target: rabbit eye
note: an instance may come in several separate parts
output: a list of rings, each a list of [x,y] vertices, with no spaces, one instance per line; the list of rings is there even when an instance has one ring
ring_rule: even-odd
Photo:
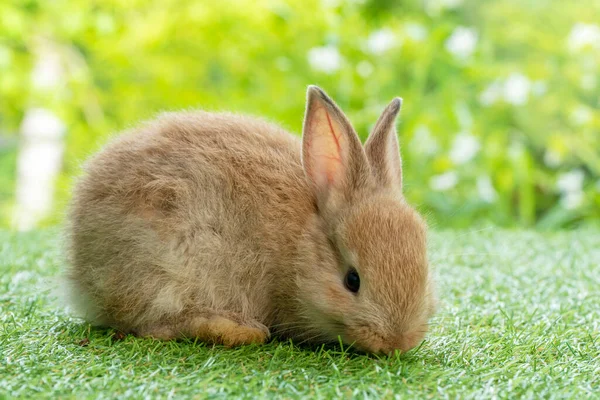
[[[358,293],[360,286],[360,278],[358,273],[355,268],[350,268],[347,273],[344,281],[346,288],[350,291],[354,293]]]

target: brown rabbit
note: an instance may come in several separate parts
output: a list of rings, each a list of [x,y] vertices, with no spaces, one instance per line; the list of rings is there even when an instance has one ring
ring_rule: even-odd
[[[394,125],[402,100],[395,98],[379,118],[364,148],[345,115],[320,88],[309,86],[302,141],[277,126],[252,118],[223,113],[196,112],[168,113],[116,140],[88,162],[85,176],[77,183],[70,211],[69,241],[71,264],[68,274],[77,310],[89,321],[139,335],[165,339],[189,337],[230,346],[267,341],[271,333],[301,341],[322,343],[339,340],[369,352],[407,351],[422,341],[435,303],[426,254],[426,226],[419,216],[405,201],[401,192],[401,163]]]

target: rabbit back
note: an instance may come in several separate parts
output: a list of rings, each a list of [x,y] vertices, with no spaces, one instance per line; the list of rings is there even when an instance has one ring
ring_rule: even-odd
[[[296,238],[301,235],[307,217],[314,213],[314,200],[305,180],[301,164],[299,139],[279,127],[250,117],[202,112],[166,113],[158,119],[119,137],[87,163],[84,176],[77,184],[71,205],[69,226],[70,264],[68,275],[78,311],[95,324],[112,326],[130,332],[162,319],[175,319],[195,308],[233,311],[266,323],[273,310],[272,294],[274,277],[272,271],[285,269],[296,256]]]

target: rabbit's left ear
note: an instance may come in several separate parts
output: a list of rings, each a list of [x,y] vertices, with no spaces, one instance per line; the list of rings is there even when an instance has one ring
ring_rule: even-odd
[[[377,181],[380,186],[400,191],[402,190],[402,165],[401,161],[398,141],[395,126],[396,118],[401,108],[402,102],[402,98],[395,98],[385,109],[378,120],[365,145],[365,151],[373,173]]]
[[[309,86],[307,93],[307,103],[303,131],[302,163],[308,180],[316,195],[319,208],[324,211],[334,209],[351,199],[356,192],[362,188],[370,177],[368,162],[359,138],[342,111],[321,89],[315,86]]]

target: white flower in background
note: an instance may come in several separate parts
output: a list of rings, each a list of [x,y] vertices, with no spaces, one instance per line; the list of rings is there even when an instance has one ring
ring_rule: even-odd
[[[380,55],[386,52],[392,48],[397,44],[397,39],[393,32],[389,29],[380,29],[370,34],[367,40],[366,45],[368,51],[374,54]]]
[[[493,185],[489,176],[485,175],[486,176],[480,176],[477,178],[476,185],[480,198],[484,201],[488,203],[493,203],[497,198],[497,193]]]
[[[332,74],[340,69],[343,59],[336,46],[328,45],[330,46],[317,47],[310,49],[308,53],[308,60],[312,69],[328,74]]]
[[[477,44],[478,38],[477,32],[473,28],[469,28],[461,26],[457,26],[445,43],[445,48],[458,59],[465,60],[471,56],[475,50]]]
[[[407,23],[404,27],[407,36],[414,41],[422,41],[426,39],[428,35],[427,29],[424,25],[417,23]]]
[[[576,169],[569,172],[563,173],[558,176],[556,185],[561,194],[560,204],[566,209],[574,209],[580,206],[584,199],[583,186],[585,175],[583,171],[579,169]]]
[[[41,51],[39,56],[32,71],[31,79],[32,79],[33,86],[39,89],[54,89],[62,80],[63,72],[63,68],[61,64],[61,60],[60,53],[47,50]]]
[[[456,103],[454,107],[454,112],[460,126],[462,130],[468,130],[472,127],[473,123],[473,118],[469,108],[466,103],[461,101]]]
[[[556,151],[551,149],[547,149],[544,155],[544,162],[548,167],[555,168],[561,165],[563,157],[560,153]]]
[[[582,88],[586,90],[590,90],[595,88],[597,84],[597,79],[595,75],[591,73],[586,73],[588,74],[584,74],[581,78],[580,84]]]
[[[533,95],[540,96],[546,94],[547,90],[547,83],[541,80],[536,80],[538,81],[534,81],[531,87],[531,91]]]
[[[503,95],[504,99],[507,103],[519,106],[519,105],[523,105],[527,102],[530,90],[531,90],[531,83],[529,79],[522,74],[518,73],[512,73],[507,79],[504,84],[504,91]]]
[[[569,49],[575,51],[580,50],[588,46],[591,46],[597,49],[600,49],[600,26],[594,24],[576,23],[572,29],[567,40]]]
[[[373,73],[374,69],[373,65],[369,62],[365,60],[359,62],[356,67],[357,72],[361,77],[366,78],[370,76]]]
[[[415,153],[425,155],[431,155],[436,154],[439,148],[438,144],[436,140],[432,135],[428,127],[422,124],[416,127],[412,140],[409,145],[410,147]]]
[[[580,105],[571,112],[570,117],[571,121],[575,124],[580,126],[588,124],[592,119],[593,115],[591,111],[585,106]]]
[[[475,157],[480,148],[480,144],[478,139],[470,133],[463,132],[458,134],[454,139],[452,147],[450,151],[450,159],[457,165],[463,164],[469,161]]]
[[[503,91],[503,83],[499,80],[495,80],[480,94],[479,99],[480,103],[485,106],[489,106],[493,104],[498,101],[498,99],[502,97]]]
[[[450,171],[443,174],[437,175],[431,177],[429,183],[430,188],[435,191],[445,191],[451,189],[457,185],[458,181],[458,174],[454,171]]]
[[[545,94],[547,90],[547,84],[540,80],[532,82],[528,77],[520,73],[513,73],[507,77],[504,81],[498,79],[492,82],[479,96],[479,101],[482,105],[489,106],[495,103],[501,98],[507,103],[518,106],[523,105],[528,101],[529,94],[531,93],[537,96],[541,96]]]
[[[584,199],[583,188],[584,179],[585,175],[583,171],[578,169],[565,173],[559,175],[557,181],[557,188],[562,193],[560,202],[563,207],[567,209],[574,209],[580,206]]]
[[[563,193],[573,192],[577,192],[582,191],[584,179],[584,173],[581,169],[576,169],[569,172],[563,173],[558,176],[557,183],[556,185],[559,191]]]
[[[569,192],[561,196],[560,203],[565,209],[575,209],[581,205],[584,199],[583,192],[579,191],[580,192]]]

